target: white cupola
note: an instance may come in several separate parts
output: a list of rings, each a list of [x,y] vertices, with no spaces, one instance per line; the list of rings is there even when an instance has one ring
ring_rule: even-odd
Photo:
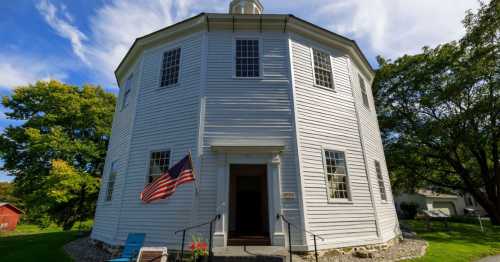
[[[232,0],[230,4],[229,11],[230,14],[250,14],[257,15],[262,14],[263,10],[264,10],[263,6],[260,2],[259,0]]]

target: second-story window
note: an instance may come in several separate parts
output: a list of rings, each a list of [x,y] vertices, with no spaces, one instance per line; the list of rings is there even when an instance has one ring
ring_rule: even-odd
[[[331,62],[329,54],[315,49],[313,49],[314,65],[314,76],[316,85],[328,88],[333,88],[333,82]]]
[[[180,59],[181,51],[180,47],[175,49],[171,50],[164,53],[163,58],[161,72],[161,78],[160,85],[161,87],[170,86],[178,83],[179,78],[180,64]]]
[[[123,94],[121,109],[123,109],[127,107],[129,103],[130,95],[132,86],[133,74],[131,74],[127,79],[125,83],[124,90],[124,96]]]
[[[236,50],[235,73],[236,77],[260,77],[260,65],[259,44],[259,40],[249,40],[238,39],[236,42]]]
[[[369,103],[368,96],[366,88],[366,84],[363,78],[359,73],[358,76],[361,91],[362,95],[363,103],[369,110]]]
[[[150,183],[167,171],[168,171],[170,159],[170,151],[153,151],[155,152],[151,152],[150,159],[148,178],[148,182]]]

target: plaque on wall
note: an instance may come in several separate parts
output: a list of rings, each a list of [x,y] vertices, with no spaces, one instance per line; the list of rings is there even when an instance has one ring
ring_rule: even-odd
[[[281,197],[283,199],[295,199],[295,192],[282,192]]]

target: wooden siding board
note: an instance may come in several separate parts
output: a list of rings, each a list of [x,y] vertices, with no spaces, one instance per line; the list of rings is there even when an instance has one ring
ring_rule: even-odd
[[[309,229],[327,237],[329,245],[338,246],[347,241],[363,245],[363,239],[377,239],[374,212],[369,191],[355,112],[354,103],[350,87],[349,74],[347,67],[348,60],[345,55],[336,50],[330,50],[320,46],[324,50],[329,50],[332,57],[332,64],[334,84],[334,91],[314,86],[314,82],[310,48],[317,45],[293,35],[292,49],[296,94],[296,103],[295,108],[300,126],[299,130],[300,144],[299,151],[302,162],[302,175],[305,182],[303,195],[305,203],[305,214]],[[350,180],[350,191],[353,201],[349,203],[330,203],[327,198],[325,177],[323,168],[322,151],[323,146],[342,149],[347,149],[346,155]],[[338,223],[336,222],[354,221],[357,223]],[[351,238],[356,235],[356,239]]]

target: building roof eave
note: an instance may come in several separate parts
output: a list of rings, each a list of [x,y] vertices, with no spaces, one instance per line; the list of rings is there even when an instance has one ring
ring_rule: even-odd
[[[194,27],[201,25],[208,30],[209,24],[217,20],[223,21],[226,20],[234,22],[234,18],[239,19],[258,19],[261,21],[273,23],[283,23],[284,31],[294,31],[300,34],[305,34],[319,38],[339,46],[348,51],[364,72],[368,74],[370,80],[373,80],[375,71],[371,66],[367,59],[355,41],[341,35],[337,34],[291,14],[273,14],[251,15],[240,15],[213,13],[201,13],[197,15],[169,26],[138,38],[134,42],[118,66],[115,71],[115,75],[118,85],[122,74],[125,73],[126,66],[130,59],[138,55],[144,46],[165,35],[172,34],[180,34]]]

